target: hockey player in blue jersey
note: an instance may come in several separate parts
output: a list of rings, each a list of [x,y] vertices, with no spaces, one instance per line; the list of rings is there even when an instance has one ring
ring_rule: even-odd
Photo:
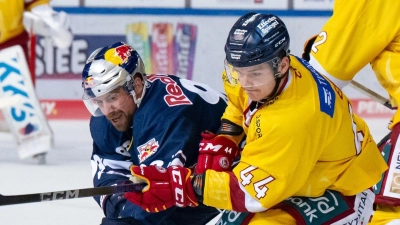
[[[199,143],[201,139],[200,133],[205,130],[217,132],[222,114],[226,106],[226,97],[204,84],[198,83],[171,75],[145,75],[143,62],[137,52],[129,45],[119,42],[109,46],[95,50],[89,57],[83,70],[82,77],[82,85],[84,89],[83,99],[85,104],[92,115],[90,122],[90,130],[93,140],[93,151],[91,159],[94,187],[116,185],[128,182],[132,174],[129,169],[131,165],[138,165],[143,166],[156,165],[166,168],[172,165],[179,165],[192,168],[197,161]],[[204,225],[218,214],[218,210],[202,205],[184,208],[174,207],[164,211],[156,213],[147,212],[140,207],[126,200],[123,194],[94,197],[104,212],[103,225],[111,225],[162,224],[175,225],[181,224]]]

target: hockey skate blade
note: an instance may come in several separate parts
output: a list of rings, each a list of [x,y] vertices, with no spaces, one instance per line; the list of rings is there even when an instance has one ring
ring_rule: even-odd
[[[52,140],[51,136],[42,134],[31,138],[32,139],[26,140],[18,145],[18,153],[20,158],[23,159],[44,153],[46,153],[52,149]]]
[[[41,154],[37,154],[32,157],[32,160],[38,165],[42,165],[46,164],[46,157],[47,153],[39,153]]]

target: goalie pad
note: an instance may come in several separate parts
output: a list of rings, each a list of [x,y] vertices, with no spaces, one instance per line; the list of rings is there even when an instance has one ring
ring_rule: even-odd
[[[18,96],[20,95],[10,95],[12,96],[1,97],[0,100],[0,109],[1,109],[15,105],[19,104],[22,100],[22,97]]]
[[[391,132],[385,137],[381,141],[378,145],[379,149],[381,153],[388,165],[389,169],[385,171],[380,182],[374,186],[374,191],[376,195],[375,203],[380,204],[395,206],[400,206],[400,143],[399,145],[398,140],[400,133],[400,122],[393,127]]]
[[[53,134],[47,122],[33,87],[30,74],[22,47],[17,45],[1,50],[0,51],[0,98],[4,102],[2,110],[6,121],[10,129],[18,144],[18,155],[22,159],[35,155],[48,152],[53,146]]]

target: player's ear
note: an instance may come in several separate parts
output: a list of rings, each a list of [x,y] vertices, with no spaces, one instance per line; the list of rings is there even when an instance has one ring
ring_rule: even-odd
[[[281,61],[280,66],[279,64],[280,74],[284,75],[282,74],[285,74],[287,72],[290,66],[290,61],[288,56],[286,56],[282,58]]]
[[[141,94],[143,90],[144,86],[144,84],[142,78],[140,76],[136,76],[136,74],[133,79],[134,79],[133,82],[134,91],[137,96]]]

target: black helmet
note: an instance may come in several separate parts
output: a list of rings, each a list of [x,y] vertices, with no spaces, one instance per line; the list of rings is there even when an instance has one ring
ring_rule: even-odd
[[[289,34],[283,21],[275,15],[269,14],[262,14],[251,12],[239,18],[230,31],[225,46],[226,62],[235,67],[246,67],[255,65],[272,60],[276,58],[282,58],[282,52],[286,56],[289,52],[289,45],[290,41]]]

